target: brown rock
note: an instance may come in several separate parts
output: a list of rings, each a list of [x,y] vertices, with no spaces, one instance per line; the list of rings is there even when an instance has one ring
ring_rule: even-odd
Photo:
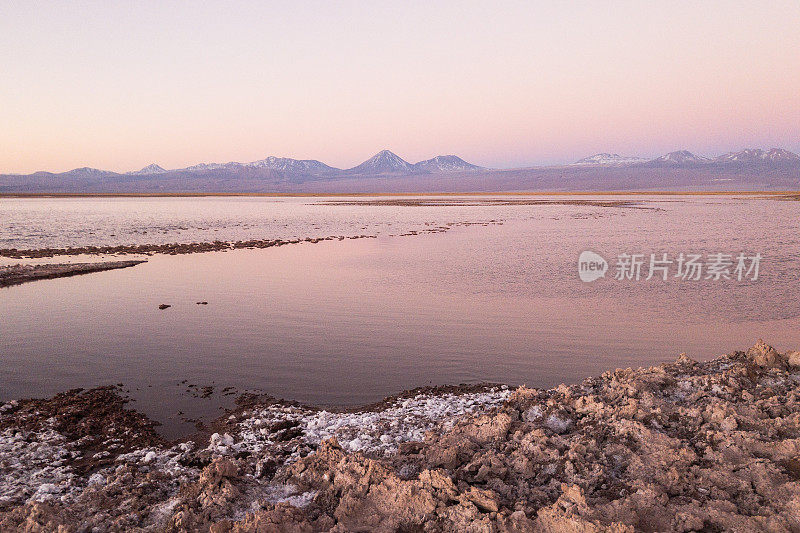
[[[505,437],[512,423],[512,418],[509,413],[501,412],[495,415],[483,415],[477,418],[469,427],[465,429],[464,434],[479,444],[485,443]]]
[[[585,500],[583,490],[576,486],[568,486],[562,483],[562,494],[555,503],[540,510],[535,521],[535,531],[543,533],[598,533],[602,532],[611,533],[634,533],[634,528],[618,522],[606,525],[594,518],[591,510]]]
[[[434,470],[425,470],[420,473],[419,478],[422,487],[437,495],[441,499],[446,501],[451,500],[456,500],[458,494],[458,490],[450,477],[441,470],[438,469]]]
[[[311,533],[315,529],[301,510],[286,503],[278,503],[271,509],[256,512],[248,515],[229,530],[232,533]]]
[[[755,364],[761,367],[772,368],[785,368],[786,362],[782,356],[772,347],[767,344],[762,340],[759,340],[757,344],[750,348],[746,353],[746,357]]]
[[[234,462],[226,458],[218,458],[211,463],[205,470],[206,475],[209,475],[216,478],[235,478],[238,474],[238,467]]]
[[[409,441],[407,442],[403,442],[398,445],[398,453],[402,455],[406,455],[415,454],[419,453],[422,449],[425,443],[413,441]]]
[[[485,490],[475,487],[471,487],[468,491],[463,494],[462,497],[476,505],[482,512],[497,512],[499,508],[497,494],[490,490]]]

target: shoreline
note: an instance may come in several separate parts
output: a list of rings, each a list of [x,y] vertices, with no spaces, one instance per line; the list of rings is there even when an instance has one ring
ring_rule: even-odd
[[[241,249],[260,249],[291,244],[308,243],[317,243],[322,241],[369,238],[378,238],[373,235],[359,235],[355,236],[330,236],[318,238],[291,239],[287,240],[277,239],[255,239],[244,241],[221,241],[157,244],[119,245],[71,247],[63,248],[13,249],[0,249],[0,256],[15,259],[24,259],[47,258],[58,256],[98,255],[152,255],[156,254],[171,255],[177,255]]]
[[[353,239],[378,238],[376,234],[358,234],[356,235],[330,235],[322,237],[309,237],[289,239],[276,239],[222,240],[191,242],[126,244],[31,248],[26,249],[10,248],[0,248],[0,256],[12,259],[27,259],[48,258],[60,256],[103,255],[139,255],[150,256],[155,254],[176,255],[245,249],[261,249],[291,244],[314,243],[325,241]],[[335,201],[326,202],[319,205],[346,206],[426,207],[435,206],[538,206],[563,205],[608,208],[661,210],[657,207],[649,207],[632,200],[520,200],[516,199],[475,201],[471,203],[449,201],[432,203],[424,200],[410,200]],[[502,225],[504,220],[491,219],[487,221],[464,221],[448,222],[433,226],[407,231],[395,236],[410,236],[434,233],[443,233],[455,227]]]
[[[773,196],[800,195],[800,190],[714,190],[702,191],[638,190],[622,191],[618,190],[604,191],[506,191],[486,192],[482,191],[462,192],[394,192],[372,193],[365,192],[343,193],[276,193],[214,192],[114,193],[0,193],[0,198],[106,198],[193,197],[298,197],[302,198],[333,197],[393,197],[416,196],[428,197],[433,196],[607,196],[671,196],[705,196]]]
[[[310,197],[332,199],[318,205],[343,206],[425,207],[457,206],[462,207],[489,206],[543,206],[558,205],[626,209],[640,209],[660,211],[661,207],[644,205],[636,199],[642,196],[704,196],[739,196],[792,201],[800,200],[800,192],[788,191],[765,192],[761,191],[687,192],[612,192],[529,193],[525,192],[495,193],[349,194],[275,194],[177,194],[109,195],[131,198],[155,196],[174,197],[217,196]],[[23,248],[0,248],[0,258],[19,259],[35,259],[65,256],[100,255],[178,255],[244,249],[260,249],[290,244],[315,243],[334,240],[378,238],[377,234],[358,234],[292,238],[198,241],[192,242],[91,245],[61,247]],[[486,221],[462,221],[442,223],[436,226],[407,231],[396,236],[410,236],[431,233],[443,233],[455,227],[477,225],[482,226],[502,224],[506,221],[493,219]],[[517,197],[524,196],[540,197],[551,196],[600,196],[630,196],[632,199],[523,199]],[[106,197],[108,194],[81,195],[67,194],[63,197]],[[365,198],[374,197],[385,199],[361,200],[336,200],[345,197]],[[458,196],[477,199],[460,201],[451,198]],[[447,197],[441,201],[426,199],[437,196]],[[507,198],[493,199],[481,199],[490,196],[502,196]],[[400,199],[408,196],[419,197],[415,199]],[[48,194],[41,197],[62,197]]]
[[[112,261],[88,263],[45,264],[33,265],[20,265],[0,266],[0,288],[3,288],[39,280],[60,278],[131,267],[147,262],[144,260],[130,260],[126,261]]]
[[[169,443],[157,436],[151,420],[125,407],[125,400],[108,388],[66,392],[49,399],[13,401],[0,405],[0,529],[35,528],[169,530],[257,531],[427,530],[545,531],[559,528],[588,531],[791,530],[800,525],[800,351],[779,352],[761,341],[749,349],[699,363],[682,354],[675,362],[648,368],[617,369],[579,383],[548,389],[478,387],[411,390],[366,408],[333,412],[254,395],[240,397],[239,406],[216,422],[208,439]]]
[[[314,244],[325,241],[336,241],[364,239],[377,239],[378,235],[359,234],[350,236],[340,235],[331,235],[323,237],[309,237],[293,239],[256,239],[232,241],[216,241],[156,244],[112,245],[100,246],[90,245],[77,247],[21,249],[13,248],[0,248],[0,256],[12,259],[26,259],[49,258],[61,256],[104,255],[116,256],[123,255],[136,255],[151,256],[156,254],[169,255],[177,255],[247,249],[262,249],[287,245],[307,243]],[[505,221],[492,219],[488,221],[472,222],[467,221],[451,222],[415,230],[410,230],[393,236],[403,237],[446,232],[453,228],[460,227],[502,225]]]

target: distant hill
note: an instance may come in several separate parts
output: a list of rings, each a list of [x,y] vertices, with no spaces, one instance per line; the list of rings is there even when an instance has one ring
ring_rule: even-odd
[[[401,158],[389,150],[383,150],[357,166],[345,171],[347,174],[366,175],[376,175],[398,173],[410,174],[414,172],[414,166]]]
[[[637,157],[628,157],[613,153],[599,153],[576,161],[573,165],[597,165],[608,166],[627,165],[641,163],[646,161],[646,159]]]
[[[351,169],[339,169],[316,160],[300,160],[273,156],[247,163],[203,163],[179,169],[166,169],[153,163],[140,170],[120,173],[85,167],[60,173],[38,172],[28,175],[0,174],[0,193],[203,193],[226,192],[242,193],[295,192],[445,192],[538,190],[561,191],[646,190],[800,190],[800,156],[783,149],[773,148],[768,150],[746,149],[712,158],[699,156],[685,150],[678,150],[650,160],[611,153],[596,154],[568,165],[511,169],[486,169],[467,162],[455,155],[442,155],[412,164],[386,149]]]
[[[712,160],[716,163],[759,163],[763,162],[784,163],[795,163],[800,161],[800,156],[786,150],[777,148],[773,148],[767,151],[759,149],[747,149],[737,152],[733,152],[722,155]]]
[[[691,165],[708,163],[710,160],[704,157],[696,155],[686,150],[682,150],[678,151],[674,151],[654,159],[649,162],[655,164],[676,165]]]
[[[150,164],[140,170],[136,171],[131,171],[126,174],[133,175],[153,175],[166,173],[167,171],[158,165],[156,164]]]
[[[446,155],[435,157],[427,160],[421,161],[413,165],[416,171],[432,173],[471,171],[476,171],[483,170],[481,167],[471,164],[454,155]]]
[[[339,169],[334,168],[316,160],[299,160],[288,158],[271,156],[265,159],[249,163],[248,166],[255,168],[265,168],[285,172],[290,172],[320,176],[333,174],[339,172]]]

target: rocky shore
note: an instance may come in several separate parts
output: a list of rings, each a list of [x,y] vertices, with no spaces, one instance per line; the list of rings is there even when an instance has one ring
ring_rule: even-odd
[[[179,255],[245,249],[262,249],[294,244],[308,243],[315,244],[320,242],[378,238],[377,235],[358,234],[349,236],[339,235],[332,235],[321,237],[310,237],[291,239],[255,239],[231,241],[218,240],[206,242],[171,243],[161,244],[155,243],[96,246],[92,245],[58,248],[34,248],[28,249],[0,248],[0,256],[15,259],[33,259],[63,256],[100,255],[136,255],[151,256],[156,254],[171,255]],[[426,223],[420,228],[388,236],[411,236],[446,232],[453,228],[458,227],[502,225],[504,221],[492,219],[488,221],[474,222],[464,221],[443,223],[439,225]]]
[[[304,242],[315,243],[328,240],[337,240],[367,238],[375,238],[368,235],[359,235],[350,237],[338,236],[287,240],[275,239],[258,239],[243,241],[221,241],[182,243],[125,245],[105,246],[89,246],[58,248],[19,249],[14,248],[0,249],[0,257],[5,257],[19,259],[45,258],[59,256],[94,255],[152,255],[156,254],[177,255],[239,249],[252,249],[267,248]]]
[[[780,353],[761,341],[750,349],[699,363],[682,354],[675,362],[649,368],[615,370],[577,384],[548,390],[486,386],[414,391],[354,412],[328,412],[253,395],[241,397],[237,409],[214,423],[213,434],[178,443],[165,443],[146,418],[124,407],[124,400],[111,388],[69,392],[46,400],[19,400],[0,405],[0,531],[297,531],[578,531],[799,531],[800,522],[800,352]]]
[[[89,263],[48,264],[36,265],[20,265],[0,266],[0,288],[37,280],[73,276],[109,270],[131,267],[146,262],[142,260],[130,260],[126,261],[112,261]]]

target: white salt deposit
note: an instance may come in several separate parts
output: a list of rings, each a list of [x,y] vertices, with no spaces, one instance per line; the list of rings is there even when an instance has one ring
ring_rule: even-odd
[[[395,453],[402,442],[424,440],[427,431],[443,431],[452,427],[460,415],[480,413],[503,403],[511,395],[507,387],[497,387],[480,393],[458,394],[424,394],[396,400],[383,410],[339,413],[285,405],[274,405],[245,412],[238,422],[230,418],[230,433],[213,433],[204,452],[216,456],[249,455],[257,458],[256,477],[246,476],[257,486],[256,495],[270,502],[286,502],[299,507],[307,505],[314,497],[314,492],[300,492],[294,487],[263,484],[259,481],[259,465],[270,458],[278,465],[295,460],[311,452],[325,439],[336,438],[343,449],[386,457]],[[126,463],[146,472],[163,472],[173,486],[197,479],[200,470],[195,466],[184,466],[197,453],[193,442],[182,443],[169,448],[151,447],[138,449],[115,457],[116,466],[108,466],[80,477],[67,465],[82,456],[77,450],[84,438],[71,442],[54,429],[55,419],[48,419],[37,432],[11,428],[0,433],[0,504],[19,504],[28,501],[72,500],[87,487],[102,487],[108,476],[124,471]],[[111,439],[105,442],[107,449],[93,454],[94,459],[106,458],[119,445]],[[0,413],[16,407],[16,401],[0,405]],[[166,505],[161,511],[168,513],[172,508]]]
[[[244,451],[259,453],[281,439],[282,432],[295,430],[305,443],[315,449],[325,439],[335,438],[344,449],[378,455],[390,455],[396,452],[399,444],[403,442],[424,440],[426,432],[436,429],[446,430],[452,427],[459,416],[483,411],[503,403],[511,393],[507,387],[498,387],[480,393],[435,395],[421,394],[411,398],[397,400],[387,408],[379,411],[366,411],[351,413],[336,413],[282,405],[275,405],[253,411],[250,417],[239,422],[239,440],[235,443],[219,435],[213,436],[208,449],[221,454]]]
[[[72,489],[75,475],[70,467],[63,464],[69,459],[77,457],[77,453],[71,451],[66,447],[67,441],[63,436],[52,428],[54,421],[50,419],[44,422],[43,429],[35,432],[9,428],[0,433],[0,505],[26,501],[31,498],[37,501],[45,501],[67,495]]]
[[[551,414],[547,419],[544,424],[547,428],[556,433],[559,434],[566,432],[570,428],[572,424],[571,420],[567,418],[562,418],[555,414]]]

